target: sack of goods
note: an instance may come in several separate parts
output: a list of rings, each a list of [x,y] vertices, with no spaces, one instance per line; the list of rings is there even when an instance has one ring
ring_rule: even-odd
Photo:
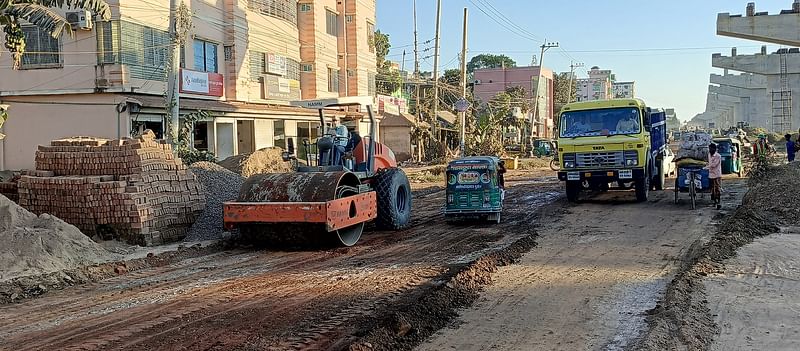
[[[687,158],[704,161],[708,159],[708,145],[712,143],[712,137],[710,134],[702,132],[690,132],[684,134],[680,143],[679,149],[677,153],[677,159]]]

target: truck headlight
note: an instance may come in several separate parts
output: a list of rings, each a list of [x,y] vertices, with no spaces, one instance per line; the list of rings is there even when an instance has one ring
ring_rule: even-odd
[[[638,156],[638,152],[636,151],[625,151],[623,155],[624,155],[624,162],[625,166],[638,166],[639,162]]]
[[[567,168],[574,168],[575,166],[575,162],[573,161],[564,161],[564,167]]]
[[[451,204],[454,202],[454,196],[452,194],[448,194],[450,195],[447,195],[447,201],[450,205]]]

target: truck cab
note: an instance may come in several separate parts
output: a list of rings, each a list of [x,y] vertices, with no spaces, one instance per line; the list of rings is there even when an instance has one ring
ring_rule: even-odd
[[[663,188],[669,167],[664,164],[666,153],[666,116],[663,111],[650,109],[641,99],[616,99],[573,103],[565,105],[560,112],[559,119],[558,147],[561,163],[561,170],[558,174],[560,180],[564,182],[568,200],[576,203],[582,190],[635,189],[637,201],[646,201],[651,188],[659,190]]]

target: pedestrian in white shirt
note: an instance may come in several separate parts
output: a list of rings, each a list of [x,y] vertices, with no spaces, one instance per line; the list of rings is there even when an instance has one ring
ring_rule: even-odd
[[[712,143],[708,148],[709,149],[708,164],[705,168],[709,170],[709,177],[711,184],[711,197],[718,210],[721,209],[721,180],[722,176],[721,161],[721,157],[717,151],[717,145]]]

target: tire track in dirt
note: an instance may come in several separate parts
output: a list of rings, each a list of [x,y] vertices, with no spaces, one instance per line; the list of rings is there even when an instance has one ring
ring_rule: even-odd
[[[214,349],[224,350],[249,347],[281,349],[330,347],[350,335],[355,320],[383,318],[383,312],[402,299],[439,279],[450,264],[523,236],[513,231],[515,225],[528,219],[540,203],[512,198],[547,192],[540,189],[542,185],[524,185],[508,191],[509,206],[504,223],[498,226],[479,224],[452,226],[442,224],[439,212],[444,196],[440,191],[415,200],[415,224],[405,232],[369,232],[357,247],[317,252],[241,252],[198,259],[157,269],[144,270],[80,288],[69,289],[16,305],[0,306],[0,349],[19,350],[52,349],[149,349],[153,348],[201,350]]]

